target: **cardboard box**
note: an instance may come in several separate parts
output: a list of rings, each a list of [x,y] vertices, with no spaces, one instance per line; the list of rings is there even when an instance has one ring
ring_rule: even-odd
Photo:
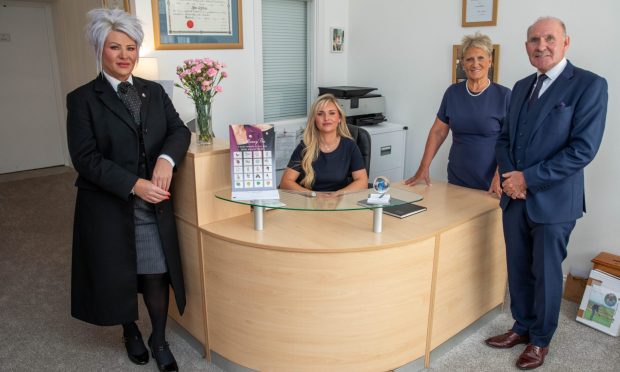
[[[620,278],[611,275],[602,271],[592,269],[577,315],[576,320],[591,327],[613,336],[620,336],[620,313],[618,300],[620,296]]]
[[[563,296],[563,298],[569,301],[579,304],[581,303],[587,284],[588,279],[583,277],[573,276],[570,272],[566,279]]]
[[[620,256],[615,255],[607,252],[602,252],[593,259],[592,260],[593,264],[593,269],[600,270],[615,276],[620,277]]]

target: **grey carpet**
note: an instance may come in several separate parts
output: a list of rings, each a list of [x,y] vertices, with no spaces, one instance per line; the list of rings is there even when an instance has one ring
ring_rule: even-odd
[[[620,372],[620,339],[603,333],[575,321],[578,308],[577,304],[563,300],[558,328],[550,345],[550,351],[543,366],[535,370],[542,372],[560,371],[569,372],[595,371],[600,372]],[[431,363],[431,368],[424,371],[457,371],[470,372],[479,371],[520,371],[514,364],[526,345],[520,345],[508,350],[493,349],[484,345],[484,340],[488,337],[506,332],[512,325],[513,321],[507,306],[505,311],[490,322],[483,326],[452,349]]]
[[[98,327],[73,319],[70,315],[70,283],[71,237],[75,190],[73,183],[75,176],[72,172],[54,175],[0,183],[0,371],[158,371],[152,360],[147,366],[136,366],[128,360],[121,339],[121,327]],[[182,371],[223,371],[203,358],[201,353],[170,327],[166,336]],[[150,335],[150,324],[146,309],[141,305],[139,326],[145,335]]]
[[[69,309],[71,233],[75,190],[73,186],[74,173],[60,174],[0,183],[0,371],[157,371],[153,361],[146,366],[135,366],[127,359],[120,337],[120,327],[96,327],[71,318]],[[620,371],[620,340],[575,322],[577,305],[563,300],[559,329],[551,344],[551,351],[544,365],[536,371]],[[431,371],[504,371],[517,370],[514,363],[523,347],[517,347],[511,350],[497,350],[486,347],[482,342],[486,337],[503,332],[512,324],[507,310],[437,358],[433,359]],[[172,325],[166,334],[182,371],[223,371],[203,358],[200,349]],[[138,322],[143,334],[150,334],[148,314],[142,305]]]

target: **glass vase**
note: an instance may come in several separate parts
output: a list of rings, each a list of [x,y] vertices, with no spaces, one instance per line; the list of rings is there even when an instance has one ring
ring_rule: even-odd
[[[196,116],[196,127],[197,143],[200,145],[208,145],[213,143],[214,135],[212,127],[212,117],[211,104],[210,102],[205,104],[197,102],[195,102]]]

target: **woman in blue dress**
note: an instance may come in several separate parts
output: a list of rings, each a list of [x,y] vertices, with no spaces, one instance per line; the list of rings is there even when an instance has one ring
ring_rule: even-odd
[[[487,190],[499,197],[502,193],[495,157],[495,143],[501,129],[502,121],[506,115],[510,97],[510,89],[492,82],[488,76],[492,61],[493,44],[488,36],[478,33],[463,37],[462,43],[462,55],[461,64],[467,78],[466,80],[450,86],[445,92],[434,123],[430,130],[421,162],[415,175],[406,180],[405,184],[412,185],[422,182],[430,185],[429,168],[435,155],[451,130],[453,139],[448,161],[448,183],[478,189]]]
[[[367,189],[368,178],[363,158],[357,145],[352,138],[345,121],[345,116],[335,97],[329,93],[319,97],[312,106],[308,119],[303,139],[294,151],[282,176],[280,188],[298,191],[307,191],[340,192]]]

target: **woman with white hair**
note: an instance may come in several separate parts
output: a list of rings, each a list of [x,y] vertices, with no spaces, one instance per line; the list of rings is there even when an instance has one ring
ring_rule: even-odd
[[[489,70],[492,64],[493,44],[488,36],[477,33],[463,37],[461,65],[468,79],[452,85],[446,90],[434,123],[429,132],[423,156],[415,175],[406,180],[404,184],[411,185],[422,182],[430,184],[429,168],[435,155],[451,130],[453,139],[448,161],[448,182],[456,185],[489,191],[497,197],[501,196],[502,191],[495,156],[495,144],[501,129],[502,121],[506,115],[510,97],[510,89],[489,80]]]
[[[67,96],[67,128],[69,152],[78,175],[73,237],[71,313],[75,318],[97,325],[122,325],[124,343],[130,360],[137,364],[147,364],[149,355],[135,321],[138,317],[137,293],[142,293],[151,320],[152,330],[148,343],[160,371],[178,371],[177,363],[165,339],[165,332],[169,299],[169,285],[173,287],[178,310],[182,315],[185,305],[185,292],[175,222],[169,190],[174,168],[184,157],[190,143],[190,132],[181,121],[170,100],[160,85],[132,75],[143,37],[143,31],[137,18],[121,10],[95,9],[88,13],[87,37],[95,50],[99,75],[92,81],[76,89]]]

